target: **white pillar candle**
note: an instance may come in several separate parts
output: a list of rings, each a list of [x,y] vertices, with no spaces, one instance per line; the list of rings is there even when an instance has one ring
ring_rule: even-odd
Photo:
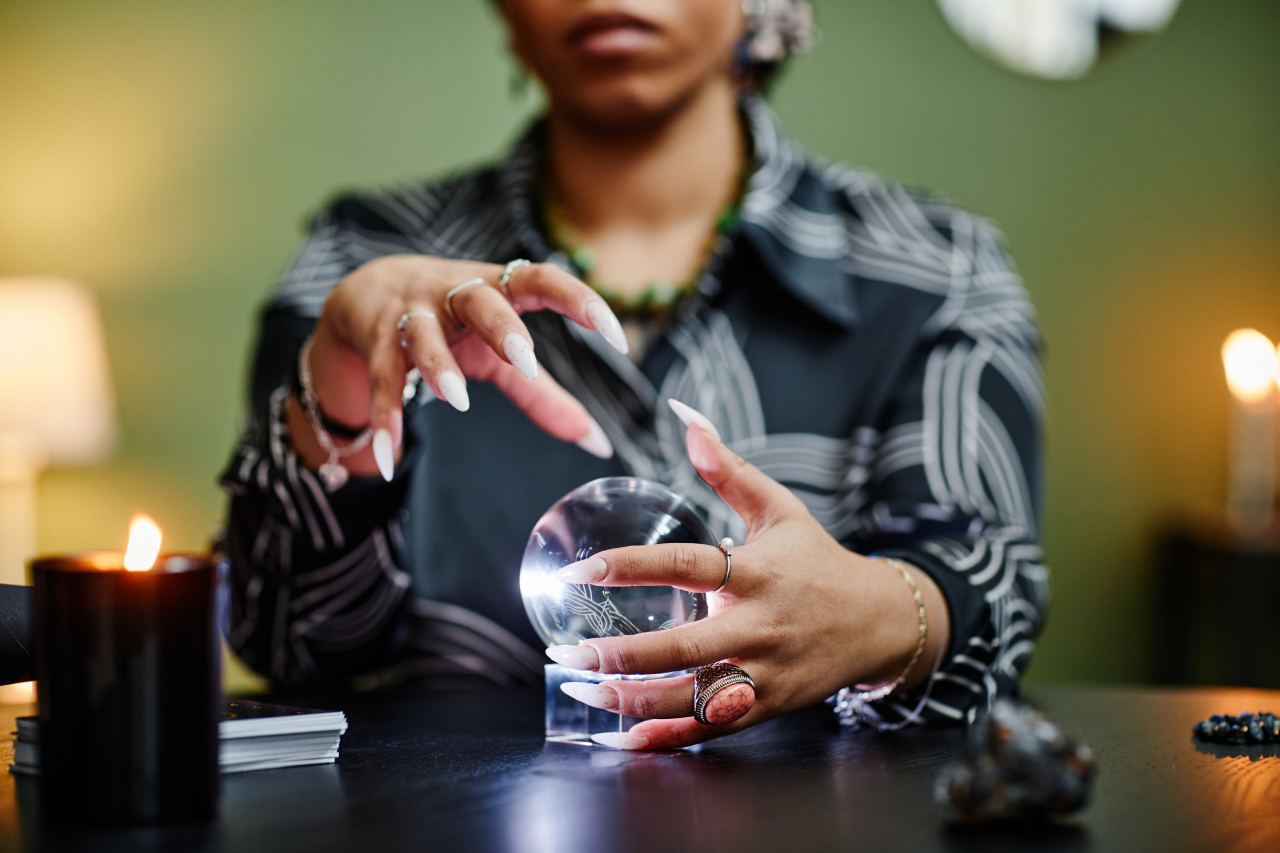
[[[1238,530],[1253,531],[1268,527],[1274,518],[1276,481],[1277,350],[1265,336],[1253,329],[1241,329],[1228,336],[1222,350],[1225,373],[1232,398],[1232,424],[1228,502],[1229,517]]]

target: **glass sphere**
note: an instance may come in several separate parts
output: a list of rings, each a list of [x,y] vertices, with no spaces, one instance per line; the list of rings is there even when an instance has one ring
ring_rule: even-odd
[[[582,640],[660,630],[696,621],[707,616],[707,596],[666,586],[607,587],[562,582],[553,575],[558,569],[603,550],[625,546],[667,543],[695,543],[713,545],[717,542],[688,501],[661,484],[631,477],[613,477],[591,481],[561,498],[542,516],[531,533],[522,560],[520,578],[522,600],[532,624],[546,645],[576,644]]]

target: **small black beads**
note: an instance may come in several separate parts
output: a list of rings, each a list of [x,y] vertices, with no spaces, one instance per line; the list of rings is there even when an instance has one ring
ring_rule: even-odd
[[[1193,733],[1198,739],[1209,742],[1234,745],[1247,745],[1280,743],[1280,717],[1272,713],[1259,711],[1255,713],[1243,712],[1237,715],[1215,714],[1193,726]]]

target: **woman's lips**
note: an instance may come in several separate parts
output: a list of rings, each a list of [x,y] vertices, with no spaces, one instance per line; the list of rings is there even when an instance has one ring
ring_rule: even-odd
[[[571,47],[594,58],[621,57],[651,48],[661,39],[658,29],[647,22],[629,15],[617,14],[607,14],[592,17],[578,24],[570,31],[568,40]]]

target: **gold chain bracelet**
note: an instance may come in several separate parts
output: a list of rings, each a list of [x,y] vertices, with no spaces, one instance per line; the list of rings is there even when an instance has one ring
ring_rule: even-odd
[[[923,596],[916,581],[903,561],[890,558],[875,558],[893,567],[899,572],[911,591],[917,608],[918,634],[916,646],[910,659],[903,671],[897,678],[875,686],[867,687],[856,685],[857,697],[863,702],[870,702],[885,698],[894,690],[905,682],[920,658],[927,644],[928,622]]]

